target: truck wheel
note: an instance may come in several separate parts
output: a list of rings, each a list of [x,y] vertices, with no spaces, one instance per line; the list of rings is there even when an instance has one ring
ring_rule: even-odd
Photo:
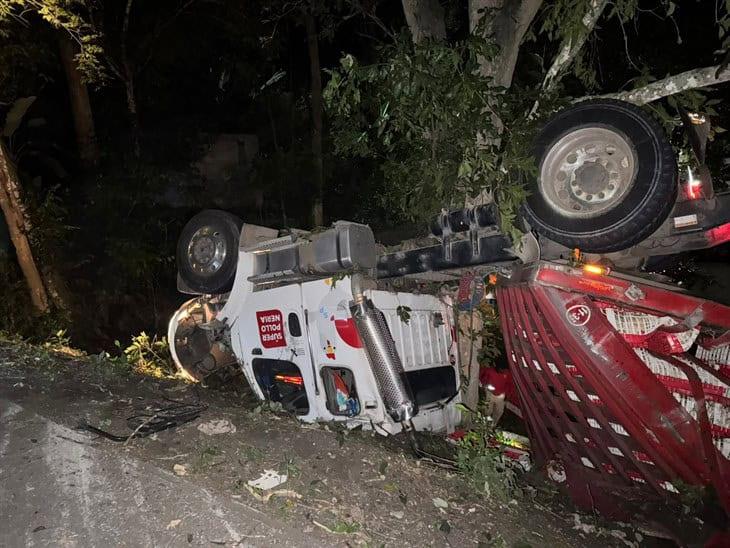
[[[193,290],[206,294],[221,294],[230,290],[234,280],[238,256],[238,244],[242,222],[235,215],[219,210],[204,210],[196,215],[185,225],[178,240],[176,258],[178,272],[184,283]]]
[[[538,178],[529,185],[530,194],[523,208],[524,216],[532,228],[548,238],[568,247],[598,253],[617,251],[639,243],[656,230],[668,216],[675,202],[677,191],[677,168],[675,154],[661,126],[650,116],[635,105],[615,100],[591,100],[576,105],[559,113],[546,124],[535,141],[534,151],[538,164]]]

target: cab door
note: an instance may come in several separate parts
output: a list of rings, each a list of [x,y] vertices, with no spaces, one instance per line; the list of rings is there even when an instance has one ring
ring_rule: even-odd
[[[235,338],[238,334],[244,370],[250,383],[261,399],[280,401],[285,408],[299,415],[310,415],[313,397],[316,390],[306,336],[306,323],[302,306],[300,286],[296,284],[252,293],[243,307],[241,315],[231,332]]]

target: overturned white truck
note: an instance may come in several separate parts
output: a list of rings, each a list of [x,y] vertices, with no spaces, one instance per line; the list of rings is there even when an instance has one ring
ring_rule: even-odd
[[[638,107],[614,101],[590,101],[563,111],[548,122],[534,143],[539,172],[522,212],[526,237],[519,247],[500,232],[496,208],[489,205],[443,213],[433,226],[431,244],[378,256],[372,232],[366,225],[339,222],[319,234],[294,231],[281,235],[278,231],[244,223],[223,211],[205,210],[189,221],[179,239],[177,262],[180,291],[199,295],[183,305],[170,321],[169,340],[177,367],[195,380],[242,371],[259,398],[274,400],[306,421],[342,421],[390,433],[403,429],[450,430],[457,424],[460,382],[458,334],[449,297],[378,290],[378,282],[399,277],[456,282],[466,267],[480,274],[525,262],[566,259],[575,247],[617,265],[635,269],[649,257],[714,246],[730,239],[730,193],[715,193],[704,162],[704,140],[697,134],[706,122],[683,114],[695,155],[696,175],[680,179],[673,149],[658,124]]]
[[[397,432],[404,423],[418,430],[449,430],[458,422],[459,376],[452,309],[448,297],[377,291],[374,278],[377,257],[374,237],[368,226],[340,221],[329,230],[317,234],[276,236],[276,231],[244,223],[237,247],[238,257],[232,291],[225,297],[199,297],[184,304],[171,320],[169,335],[173,355],[180,370],[196,380],[240,365],[253,391],[261,398],[276,401],[305,421],[343,420],[387,433]],[[220,257],[224,244],[201,234],[198,229],[188,243],[196,257]],[[214,228],[226,214],[209,211],[202,214]],[[192,261],[189,268],[203,272],[214,261]]]

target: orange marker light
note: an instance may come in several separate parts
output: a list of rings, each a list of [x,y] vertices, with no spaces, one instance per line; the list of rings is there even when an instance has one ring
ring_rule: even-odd
[[[288,384],[291,384],[299,386],[303,386],[303,378],[299,376],[291,376],[278,374],[274,376],[274,380]]]
[[[599,275],[608,275],[611,270],[606,267],[600,265],[594,264],[586,264],[582,267],[584,272],[588,274]]]

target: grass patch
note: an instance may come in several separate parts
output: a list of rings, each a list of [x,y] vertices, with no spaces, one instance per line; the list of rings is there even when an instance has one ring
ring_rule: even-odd
[[[202,472],[223,463],[225,460],[218,459],[223,455],[223,450],[216,446],[204,446],[201,450],[197,459],[193,466],[194,472]]]
[[[254,446],[245,445],[237,450],[237,455],[239,463],[243,464],[245,462],[256,462],[260,461],[265,457],[265,453],[260,449]]]

